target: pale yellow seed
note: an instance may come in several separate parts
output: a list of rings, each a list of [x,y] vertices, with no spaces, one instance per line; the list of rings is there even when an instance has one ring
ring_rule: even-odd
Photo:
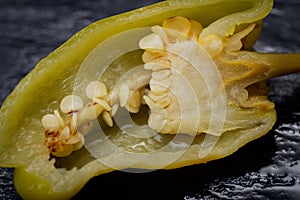
[[[75,113],[73,113],[72,116],[70,123],[70,129],[71,133],[73,133],[77,132],[77,127],[78,119],[78,115]]]
[[[101,106],[103,108],[108,111],[111,111],[111,107],[105,100],[97,98],[94,98],[93,101],[94,102]]]
[[[70,138],[69,136],[68,142],[67,140],[66,144],[74,144],[80,141],[80,138],[78,133],[75,133],[77,134],[71,136]]]
[[[106,124],[110,127],[114,126],[113,125],[113,121],[110,113],[106,111],[105,110],[102,114],[102,117]]]
[[[168,89],[166,87],[156,84],[152,84],[151,83],[150,88],[153,93],[153,94],[158,95],[162,95],[166,93],[167,93]]]
[[[151,114],[149,118],[149,119],[148,123],[151,128],[157,131],[161,131],[165,125],[166,121],[164,119],[163,115],[157,114]]]
[[[90,82],[86,88],[86,95],[88,98],[93,99],[94,97],[101,98],[105,97],[107,94],[107,88],[104,83],[103,83],[99,81],[92,81],[94,82]]]
[[[43,116],[41,121],[44,128],[44,129],[48,130],[57,131],[59,129],[60,125],[60,124],[55,115],[51,114],[47,114]]]
[[[156,80],[163,80],[169,77],[171,73],[171,71],[167,69],[163,69],[165,70],[156,71],[152,73],[152,78]]]
[[[136,82],[135,83],[131,83],[132,87],[131,85],[132,90],[139,89],[139,88],[143,88],[147,85],[148,85],[150,78],[151,80],[151,75],[150,73],[146,73],[148,74],[138,76],[136,79]]]
[[[167,79],[159,81],[157,81],[153,79],[151,79],[151,81],[149,83],[152,94],[156,95],[157,96],[161,96],[167,94],[170,87],[171,87],[172,83],[172,79],[168,78]]]
[[[176,17],[171,17],[165,20],[164,21],[162,25],[163,28],[175,30],[186,35],[188,35],[190,31],[191,27],[191,23],[190,22],[187,18],[180,16],[174,16]]]
[[[151,79],[151,81],[149,83],[150,89],[152,93],[153,91],[153,94],[158,95],[162,95],[166,93],[167,93],[169,86],[170,88],[171,80],[167,79],[166,79],[162,81],[157,81],[153,79]]]
[[[171,86],[173,81],[172,81],[171,77],[163,80],[158,81],[159,84],[165,86],[163,87],[170,88]]]
[[[150,91],[148,94],[148,95],[152,100],[156,102],[164,98],[168,95],[167,93],[160,95],[156,95],[154,94]]]
[[[152,27],[151,26],[151,30],[154,34],[155,33],[160,36],[164,43],[168,43],[169,41],[168,42],[168,37],[163,27],[156,25]]]
[[[130,97],[129,104],[131,106],[135,108],[139,108],[141,104],[141,96],[140,92],[136,90],[136,91],[133,92]]]
[[[169,37],[169,41],[172,42],[176,42],[176,40],[187,40],[191,29],[191,24],[189,20],[187,18],[179,16],[175,16],[177,17],[171,17],[164,21],[162,26],[165,30],[167,34]]]
[[[56,137],[47,137],[45,141],[45,144],[52,146],[50,145],[57,143],[59,139]]]
[[[110,100],[107,101],[111,103],[111,105],[119,104],[117,103],[119,103],[119,99],[118,94],[118,92],[119,94],[118,89],[114,89],[110,95],[109,94]]]
[[[93,110],[95,114],[97,117],[96,118],[100,115],[103,110],[103,107],[98,104],[94,104],[96,105],[93,105]]]
[[[153,61],[155,59],[157,59],[163,56],[164,54],[165,56],[165,52],[161,51],[150,51],[148,50],[144,52],[142,56],[142,59],[144,63],[147,63]]]
[[[173,121],[168,121],[168,124],[167,122],[161,131],[161,133],[174,134],[178,133],[180,125],[180,120],[171,120]]]
[[[148,70],[157,71],[165,69],[170,69],[170,65],[166,65],[159,63],[154,62],[150,62],[145,64],[144,63],[144,68]]]
[[[126,108],[130,113],[138,113],[139,112],[139,108],[133,107],[129,105],[127,105]]]
[[[70,133],[70,129],[67,125],[61,132],[59,137],[62,142],[65,143],[68,141],[71,135]]]
[[[222,52],[223,48],[223,43],[221,38],[216,35],[212,34],[210,35],[208,35],[203,41],[199,41],[199,43],[203,45],[203,46],[211,57],[214,57],[218,55]]]
[[[127,84],[122,84],[119,89],[118,97],[119,97],[120,106],[123,107],[126,105],[127,105],[127,104],[129,97],[129,88]]]
[[[146,104],[143,98],[144,95],[149,95],[147,94],[151,91],[149,89],[145,88],[144,88],[140,90],[141,102],[141,104],[145,105]]]
[[[58,121],[59,121],[60,127],[61,128],[63,128],[65,125],[65,123],[58,110],[54,110],[54,114]]]
[[[155,62],[161,64],[160,66],[155,66],[151,69],[154,71],[157,71],[163,69],[170,69],[172,64],[171,65],[171,61],[169,59],[165,58],[160,58],[154,61]]]
[[[190,20],[191,25],[191,29],[189,35],[189,37],[195,40],[197,40],[199,36],[203,29],[202,25],[198,22],[194,20]]]
[[[97,104],[93,105],[94,104],[88,104],[79,114],[79,121],[78,123],[79,125],[87,121],[93,120],[97,119],[97,118],[103,110],[102,106],[101,106]]]
[[[171,63],[168,59],[164,58],[158,58],[154,60],[145,64],[144,67],[146,69],[154,71],[159,71],[165,69],[170,69],[171,67]]]
[[[73,151],[75,151],[79,150],[83,147],[84,143],[80,142],[79,142],[73,145]]]
[[[71,145],[78,143],[80,140],[78,136],[77,135],[75,136],[71,136],[66,142],[66,144],[73,144]]]
[[[151,62],[144,64],[144,68],[147,70],[158,71],[165,69],[170,69],[171,65],[170,63],[170,65],[166,65],[161,63]]]
[[[156,63],[148,62],[150,63],[145,63],[144,65],[144,69],[148,70],[152,70],[152,69],[155,64]]]
[[[73,151],[76,151],[82,148],[84,144],[85,140],[83,135],[79,133],[78,137],[79,136],[80,141],[76,142],[78,143],[73,144]]]
[[[53,155],[59,157],[65,157],[70,155],[73,151],[73,145],[64,145],[62,148],[55,152],[52,152]]]
[[[154,33],[151,34],[146,36],[140,40],[139,45],[141,49],[148,50],[163,50],[164,48],[164,43],[160,36]]]
[[[165,108],[170,105],[171,101],[172,100],[168,97],[166,97],[162,99],[157,102],[157,104],[161,105],[164,109]]]
[[[156,105],[154,101],[150,98],[147,96],[143,96],[143,98],[145,102],[149,107],[151,109],[155,107]]]
[[[119,108],[119,104],[115,104],[112,106],[112,109],[111,113],[112,111],[112,116],[114,116],[117,112]]]
[[[80,110],[84,107],[83,101],[79,96],[75,95],[68,95],[63,98],[60,104],[60,108],[63,113],[68,114],[73,113],[71,112],[76,112]]]

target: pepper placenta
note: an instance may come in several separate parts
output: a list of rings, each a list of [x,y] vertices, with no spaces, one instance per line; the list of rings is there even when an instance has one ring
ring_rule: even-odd
[[[267,99],[267,87],[263,81],[269,78],[299,71],[299,54],[269,54],[253,52],[251,48],[259,36],[262,20],[272,9],[272,0],[236,0],[184,1],[170,0],[98,21],[85,28],[40,62],[20,83],[2,105],[0,116],[0,165],[6,167],[15,167],[14,181],[17,190],[24,199],[68,199],[77,193],[91,177],[115,170],[130,168],[159,169],[171,169],[199,163],[203,163],[230,155],[243,145],[266,134],[272,127],[276,119],[274,104]],[[115,54],[116,59],[112,61],[105,59]],[[129,121],[117,122],[131,117],[135,123]],[[148,119],[148,109],[152,111]],[[122,48],[128,50],[124,54]]]

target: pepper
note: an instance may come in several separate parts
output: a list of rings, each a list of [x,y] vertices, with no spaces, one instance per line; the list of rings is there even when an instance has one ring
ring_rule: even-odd
[[[259,36],[262,20],[272,9],[272,0],[218,0],[202,1],[190,0],[186,1],[170,0],[98,21],[79,32],[64,44],[41,61],[19,84],[3,103],[0,114],[0,166],[15,168],[14,179],[16,189],[24,199],[68,199],[75,195],[92,177],[115,170],[130,168],[156,169],[158,168],[171,169],[194,164],[203,163],[230,155],[243,145],[266,134],[272,127],[276,119],[274,105],[266,99],[266,85],[262,81],[269,78],[299,71],[299,54],[266,54],[253,52],[251,48]],[[65,97],[75,92],[81,94],[86,92],[81,89],[80,84],[87,85],[89,81],[94,80],[105,67],[110,65],[102,75],[100,84],[105,83],[108,91],[113,91],[116,85],[124,91],[131,92],[124,83],[131,78],[146,77],[141,83],[149,81],[149,76],[153,77],[153,72],[146,74],[140,68],[132,69],[137,66],[151,63],[153,57],[165,55],[151,46],[140,44],[144,52],[135,46],[156,28],[145,28],[163,24],[172,30],[167,21],[175,16],[183,16],[183,21],[190,19],[197,21],[204,27],[199,36],[199,43],[207,46],[209,57],[215,57],[215,64],[225,63],[229,65],[219,65],[224,86],[223,90],[227,99],[225,107],[230,106],[232,113],[224,113],[231,117],[228,123],[220,127],[219,121],[208,125],[198,133],[198,127],[187,134],[169,134],[177,131],[165,131],[168,133],[153,133],[142,125],[121,130],[116,125],[112,127],[109,116],[114,109],[105,105],[105,95],[99,94],[96,98],[92,97],[93,104],[86,104],[86,106],[101,105],[102,118],[98,118],[101,127],[91,127],[84,122],[89,133],[85,136],[85,145],[78,150],[66,152],[57,153],[57,143],[45,142],[54,131],[53,123],[43,122],[43,117],[50,113],[52,118],[59,115],[68,118],[68,106],[63,106],[65,113],[59,114],[54,111],[60,107]],[[140,106],[136,114],[135,106],[131,107],[121,100],[126,93],[118,96],[122,109],[114,116],[116,124],[118,116],[123,119],[130,116],[126,115],[126,109],[135,114],[131,116],[139,125],[145,122],[148,110],[141,103],[131,102],[131,104]],[[221,38],[222,44],[228,42],[226,55],[219,56],[217,38]],[[128,51],[111,62],[104,59],[123,48]],[[81,107],[71,107],[71,114],[76,114]],[[72,129],[72,118],[67,120],[69,129]],[[97,72],[88,71],[90,66],[93,71],[96,65]],[[72,134],[79,134],[76,126]],[[154,122],[153,129],[160,129]],[[98,135],[89,132],[98,133],[102,131],[105,133]],[[84,76],[80,75],[81,70],[85,71]],[[149,92],[143,96],[152,97]],[[71,102],[77,98],[71,95]],[[184,35],[180,40],[185,41]],[[101,55],[98,60],[96,55]],[[233,65],[235,70],[230,70]],[[154,45],[152,40],[149,44]],[[142,149],[137,147],[143,145]]]

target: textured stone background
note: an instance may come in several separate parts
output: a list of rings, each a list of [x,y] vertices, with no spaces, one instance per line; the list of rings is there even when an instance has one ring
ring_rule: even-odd
[[[270,98],[275,101],[278,114],[278,120],[273,130],[265,136],[245,146],[233,155],[226,158],[203,165],[192,166],[170,171],[158,171],[142,174],[131,174],[123,172],[115,172],[94,178],[86,186],[74,199],[81,199],[91,194],[104,199],[121,197],[135,199],[143,199],[143,195],[160,199],[161,195],[166,195],[171,199],[295,199],[300,199],[300,97],[300,73],[274,79],[269,81],[271,87]],[[75,33],[87,25],[99,19],[158,1],[152,0],[33,0],[0,0],[0,105],[20,80],[34,67],[36,63],[64,42]],[[275,6],[270,16],[266,18],[261,38],[255,47],[258,51],[273,52],[300,52],[300,24],[299,20],[300,0],[275,0]],[[13,169],[6,169],[0,168],[0,199],[20,199],[13,187],[12,175]],[[116,192],[110,193],[112,187]]]

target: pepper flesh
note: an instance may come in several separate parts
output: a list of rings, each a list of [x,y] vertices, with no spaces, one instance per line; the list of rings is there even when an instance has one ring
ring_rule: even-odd
[[[251,0],[235,1],[226,0],[214,1],[178,1],[174,0],[164,2],[97,22],[91,25],[72,38],[61,47],[40,62],[30,74],[22,80],[20,84],[6,100],[1,108],[0,123],[0,138],[0,165],[6,167],[16,167],[15,174],[15,181],[17,189],[24,199],[65,199],[75,195],[91,177],[114,170],[95,159],[84,158],[84,148],[70,156],[73,169],[63,169],[64,166],[59,167],[59,158],[54,165],[54,159],[49,160],[49,151],[44,145],[44,131],[40,123],[40,119],[48,111],[47,104],[61,99],[71,91],[73,84],[72,79],[85,58],[96,46],[110,36],[123,31],[139,27],[161,24],[164,20],[174,15],[183,16],[199,21],[205,27],[210,27],[203,33],[214,34],[221,37],[232,35],[235,31],[235,27],[241,24],[258,23],[271,11],[272,1]],[[257,126],[236,131],[228,131],[221,136],[214,148],[209,154],[202,158],[198,156],[200,145],[204,140],[204,135],[197,136],[192,144],[177,161],[165,167],[169,169],[199,163],[203,163],[229,155],[248,142],[261,136],[269,131],[276,119],[275,109],[256,111],[255,115],[250,111],[237,116],[250,120],[263,122],[260,127],[260,132],[257,131]],[[238,56],[234,55],[228,58],[229,62],[247,65],[253,60],[259,61],[253,66],[272,66],[262,79],[293,72],[300,69],[294,68],[299,65],[299,55],[271,55],[255,53],[239,52]],[[121,169],[129,167],[139,167],[151,169],[156,168],[161,164],[144,159],[130,164],[119,155],[113,154],[107,157],[119,160],[115,169]],[[251,34],[245,46],[251,47],[258,35],[257,30]],[[155,160],[159,162],[173,153],[163,152],[160,159]],[[32,94],[40,94],[40,98],[31,99]],[[255,71],[247,75],[259,74],[263,71]],[[61,82],[65,82],[65,88],[59,87]],[[49,94],[50,88],[55,90],[55,94]],[[28,114],[28,106],[35,108]],[[224,21],[222,23],[215,21],[220,18]],[[236,107],[236,112],[240,111],[240,107]],[[45,85],[41,90],[38,85]],[[279,68],[286,65],[288,69]],[[27,116],[24,123],[23,116]]]

